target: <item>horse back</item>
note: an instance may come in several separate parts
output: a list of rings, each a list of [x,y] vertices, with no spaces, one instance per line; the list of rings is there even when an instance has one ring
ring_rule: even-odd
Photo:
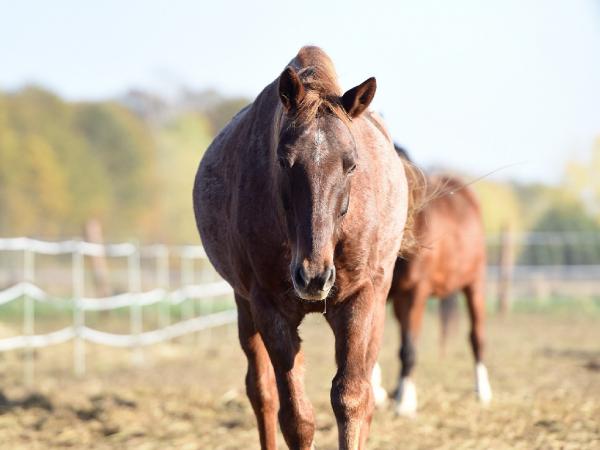
[[[417,214],[414,233],[417,240],[417,248],[413,254],[403,259],[399,259],[396,264],[393,285],[396,290],[407,291],[413,289],[420,283],[426,284],[433,295],[443,297],[462,289],[483,275],[485,264],[485,237],[479,203],[473,191],[458,179],[450,176],[436,176],[429,179],[428,198],[424,206]]]

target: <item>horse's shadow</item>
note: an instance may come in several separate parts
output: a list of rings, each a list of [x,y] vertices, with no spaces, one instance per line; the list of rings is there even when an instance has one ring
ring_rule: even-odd
[[[563,358],[573,360],[580,362],[582,367],[593,372],[600,372],[600,351],[594,350],[570,349],[557,349],[546,347],[541,350],[541,354],[545,357],[552,358]]]
[[[30,393],[20,398],[12,399],[8,398],[0,389],[0,415],[7,413],[15,409],[29,409],[36,408],[43,409],[50,412],[53,411],[54,407],[52,403],[47,396],[36,392]]]

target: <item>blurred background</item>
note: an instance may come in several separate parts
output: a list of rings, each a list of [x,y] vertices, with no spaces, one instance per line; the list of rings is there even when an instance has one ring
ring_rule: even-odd
[[[0,19],[1,159],[0,236],[29,235],[52,239],[81,234],[84,221],[95,218],[102,222],[106,238],[179,243],[198,242],[190,210],[190,193],[195,169],[204,149],[229,118],[273,80],[301,46],[311,43],[324,47],[336,64],[342,86],[347,89],[374,74],[379,86],[373,107],[383,114],[395,138],[421,166],[451,169],[472,180],[493,173],[474,185],[484,200],[486,225],[492,233],[507,221],[517,230],[597,230],[600,187],[594,172],[600,169],[600,58],[600,6],[596,0],[569,2],[498,2],[490,6],[466,1],[452,6],[439,2],[398,1],[392,6],[376,2],[368,6],[346,2],[307,3],[289,18],[276,2],[243,3],[222,2],[209,6],[192,2],[105,2],[93,5],[72,1],[3,3]]]
[[[590,392],[599,395],[600,231],[600,4],[597,0],[476,2],[408,1],[255,2],[129,1],[78,2],[69,0],[0,2],[0,237],[6,240],[0,250],[0,340],[43,333],[72,324],[76,343],[98,335],[77,335],[78,326],[132,335],[232,309],[231,298],[203,257],[192,212],[191,191],[196,168],[206,147],[230,118],[275,79],[303,44],[320,45],[334,60],[343,90],[375,75],[379,85],[373,106],[384,118],[395,139],[425,171],[457,173],[479,194],[488,241],[488,290],[492,343],[514,339],[491,357],[491,379],[502,362],[515,358],[514,373],[532,377],[523,367],[537,354],[540,372],[562,358],[566,367],[544,385],[551,391],[571,376],[573,367],[591,367],[578,378],[588,389],[573,395],[572,386],[556,388],[572,399],[552,398],[567,409],[554,412],[530,390],[515,389],[510,370],[502,375],[500,399],[515,416],[493,419],[500,428],[482,431],[482,421],[468,424],[469,436],[478,447],[503,433],[518,442],[598,444],[598,401],[589,403]],[[207,331],[196,321],[193,333],[144,353],[145,373],[126,365],[123,351],[90,342],[93,387],[76,377],[58,384],[52,373],[66,377],[81,362],[82,352],[72,363],[72,342],[37,351],[31,341],[11,341],[0,355],[0,433],[10,429],[10,449],[33,445],[141,446],[167,443],[195,448],[240,448],[240,441],[256,443],[253,418],[243,394],[244,361],[237,348],[234,324]],[[172,430],[158,436],[149,417],[138,423],[136,409],[147,403],[128,383],[143,373],[150,379],[147,389],[159,389],[163,380],[176,380],[201,400],[190,407],[182,390],[157,395]],[[73,298],[105,298],[154,290],[160,300],[136,309],[124,300],[116,311],[77,310]],[[42,241],[88,240],[97,244],[127,242],[134,246],[112,261],[110,248],[46,247],[41,243],[6,239],[27,236]],[[430,423],[421,421],[414,430],[388,416],[374,448],[396,448],[390,435],[413,433],[416,447]],[[437,325],[430,317],[433,341],[424,340],[423,377],[440,383],[434,342]],[[396,344],[395,324],[388,324],[389,347],[382,352],[392,362],[383,379],[393,385]],[[540,341],[524,353],[518,344],[548,332],[561,336],[563,347],[555,348]],[[522,411],[524,398],[538,406],[517,432],[509,426]],[[54,395],[67,385],[73,398],[87,397],[85,405],[55,402]],[[203,390],[182,375],[191,364],[211,388]],[[466,356],[462,365],[445,373],[446,387],[470,367]],[[75,414],[80,422],[63,437],[52,432]],[[458,445],[456,428],[449,424],[437,437]],[[32,301],[41,296],[22,286],[25,281],[38,287],[57,301]],[[223,361],[235,361],[226,386],[218,369]],[[319,430],[323,443],[335,442],[333,425]],[[106,389],[106,377],[124,371],[113,392]],[[306,333],[322,340],[323,325],[317,322]],[[325,394],[318,406],[327,409],[326,386],[317,386],[315,396]],[[512,310],[511,322],[493,314],[497,309]],[[468,354],[462,338],[455,348],[456,355]],[[210,367],[190,363],[189,351],[195,361],[217,361]],[[5,290],[21,285],[10,304]],[[167,364],[167,374],[147,370]],[[78,272],[75,255],[86,255]],[[450,410],[464,399],[450,398]],[[429,405],[439,415],[445,407]]]

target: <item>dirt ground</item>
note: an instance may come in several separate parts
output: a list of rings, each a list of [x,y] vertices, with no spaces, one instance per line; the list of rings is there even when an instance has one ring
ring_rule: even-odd
[[[87,375],[79,380],[72,375],[72,343],[38,352],[36,356],[36,377],[33,391],[23,387],[21,355],[14,353],[0,354],[0,449],[90,448],[95,449],[258,449],[258,441],[253,414],[244,392],[245,359],[238,346],[234,327],[227,326],[187,338],[179,342],[145,349],[142,367],[131,366],[129,352],[88,345]],[[466,343],[466,321],[463,317],[443,359],[438,356],[436,317],[429,314],[421,342],[416,378],[420,403],[418,416],[412,420],[395,417],[390,409],[380,410],[375,415],[369,441],[369,449],[533,449],[600,449],[600,320],[599,316],[517,313],[506,319],[490,317],[488,329],[488,366],[495,397],[490,407],[484,409],[477,403],[473,389],[471,356]],[[337,441],[335,421],[329,402],[329,388],[334,372],[332,336],[323,319],[317,315],[308,318],[302,327],[307,363],[307,390],[315,408],[317,426],[316,445],[318,449],[335,449]],[[389,319],[381,356],[385,387],[393,390],[398,369],[396,324]],[[279,446],[285,448],[280,435]]]

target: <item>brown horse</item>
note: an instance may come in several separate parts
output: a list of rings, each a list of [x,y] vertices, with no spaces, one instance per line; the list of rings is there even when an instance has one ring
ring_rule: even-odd
[[[387,297],[407,215],[407,183],[403,165],[380,118],[367,109],[377,89],[374,77],[342,94],[330,59],[320,48],[304,46],[276,80],[267,86],[250,105],[237,114],[208,148],[197,173],[194,189],[194,207],[197,224],[206,252],[218,272],[233,286],[238,310],[239,339],[248,361],[246,390],[256,416],[262,448],[276,449],[277,412],[282,433],[289,448],[311,449],[315,430],[313,409],[303,390],[304,360],[298,328],[306,313],[322,311],[334,334],[337,372],[332,382],[331,401],[338,425],[339,447],[343,449],[364,448],[372,416],[373,396],[370,379],[380,346]]]
[[[401,369],[396,396],[396,412],[403,415],[414,415],[417,407],[416,389],[411,376],[416,360],[415,342],[419,334],[427,299],[432,295],[445,302],[458,292],[463,291],[466,297],[471,325],[470,340],[475,360],[476,389],[481,402],[488,403],[492,395],[486,368],[482,362],[483,350],[485,301],[484,296],[484,280],[486,264],[485,239],[479,204],[473,192],[457,179],[449,176],[435,176],[428,179],[423,207],[414,215],[413,231],[418,247],[412,253],[397,260],[389,296],[393,301],[395,314],[400,323],[402,343],[400,353]]]

